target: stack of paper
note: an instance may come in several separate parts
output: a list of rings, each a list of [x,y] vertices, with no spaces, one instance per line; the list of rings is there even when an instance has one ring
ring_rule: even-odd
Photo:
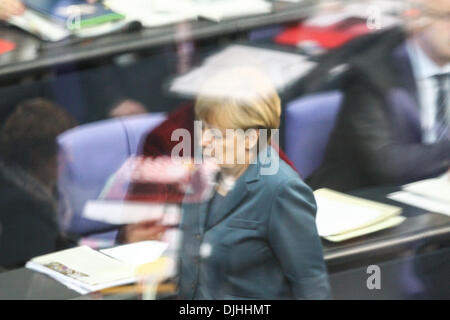
[[[393,193],[387,196],[391,199],[434,212],[444,214],[450,216],[450,177],[447,173],[439,177],[420,181],[402,186],[403,191]]]
[[[190,3],[190,7],[201,17],[218,22],[222,20],[244,16],[256,15],[261,14],[270,13],[272,9],[272,5],[270,2],[263,0],[244,0],[246,1],[238,0],[188,0]]]
[[[92,220],[118,225],[139,223],[145,221],[153,221],[158,220],[162,225],[173,226],[178,225],[181,215],[181,210],[179,205],[166,203],[153,203],[133,201],[109,200],[91,200],[86,203],[83,212],[83,217]]]
[[[109,8],[126,16],[126,19],[130,21],[138,21],[145,27],[153,27],[166,25],[183,21],[194,20],[200,17],[206,19],[218,22],[225,19],[268,13],[271,12],[272,6],[270,2],[263,0],[248,0],[244,1],[240,0],[130,0],[126,1],[118,0],[108,0],[104,2]]]
[[[176,78],[172,83],[170,87],[170,91],[178,94],[190,96],[196,96],[207,81],[220,72],[236,67],[244,66],[256,68],[268,77],[272,82],[275,88],[280,92],[284,90],[295,81],[299,79],[311,70],[317,63],[307,60],[306,56],[281,51],[241,45],[232,45],[206,59],[200,67],[194,69],[187,73]]]
[[[61,26],[46,19],[31,10],[27,10],[20,16],[15,16],[9,19],[8,23],[37,36],[42,40],[54,42],[62,40],[69,37],[71,35],[70,31]]]
[[[86,38],[98,36],[106,34],[120,30],[130,23],[125,20],[100,24],[96,26],[80,29],[70,30],[59,24],[55,23],[32,10],[27,10],[20,16],[15,16],[9,19],[8,23],[28,32],[45,41],[55,42],[63,40],[73,36],[79,38]]]
[[[103,250],[100,252],[85,246],[81,246],[37,257],[29,261],[25,266],[29,269],[34,270],[48,275],[71,289],[83,294],[125,284],[131,283],[136,281],[136,272],[141,265],[154,261],[160,257],[167,248],[167,244],[162,242],[154,241],[145,241]]]
[[[267,13],[271,12],[272,6],[270,2],[263,0],[248,0],[244,1],[238,0],[130,0],[126,1],[120,0],[104,0],[105,7],[120,15],[125,18],[118,21],[104,23],[86,28],[68,28],[61,24],[56,23],[33,10],[28,10],[21,16],[11,18],[8,22],[39,37],[40,38],[47,41],[59,41],[72,36],[80,38],[92,37],[110,33],[119,30],[132,22],[139,22],[145,27],[156,27],[186,21],[197,20],[199,17],[218,22],[225,19]]]
[[[43,40],[54,42],[62,40],[71,37],[84,38],[97,36],[106,34],[120,30],[128,25],[128,22],[124,20],[124,16],[106,7],[102,2],[88,3],[83,0],[53,0],[49,1],[45,0],[22,0],[28,9],[20,16],[14,16],[8,20],[9,23],[33,34]]]
[[[138,21],[145,27],[153,27],[162,26],[188,20],[196,20],[198,15],[196,11],[191,7],[187,1],[183,0],[166,0],[162,1],[154,0],[130,0],[126,1],[120,0],[108,0],[104,3],[111,9],[124,15],[127,21]]]
[[[401,208],[363,199],[327,189],[320,189],[314,192],[318,208],[316,220],[319,235],[330,241],[337,242],[342,241],[371,233],[398,225],[404,221],[405,217],[400,216]]]
[[[22,0],[25,6],[49,20],[69,30],[80,29],[91,27],[103,24],[108,22],[112,22],[122,20],[124,17],[120,14],[111,10],[100,1],[91,1],[90,3],[83,0]]]

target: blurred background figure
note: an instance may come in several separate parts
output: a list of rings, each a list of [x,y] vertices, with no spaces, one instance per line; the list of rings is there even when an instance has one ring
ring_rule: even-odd
[[[25,11],[25,7],[20,0],[0,0],[0,19],[5,20],[11,17],[11,16],[20,15]]]
[[[0,221],[2,228],[0,235],[0,265],[7,267],[18,267],[32,257],[51,252],[69,245],[69,241],[60,236],[57,217],[58,207],[58,197],[55,192],[58,175],[58,157],[57,136],[63,132],[75,126],[75,122],[63,109],[44,99],[32,99],[19,104],[8,117],[0,130]]]
[[[441,174],[448,170],[450,165],[450,78],[450,2],[446,0],[412,1],[409,11],[405,12],[406,20],[406,29],[398,27],[385,32],[376,44],[353,59],[345,76],[343,87],[344,98],[335,128],[330,137],[324,162],[307,182],[315,189],[325,187],[346,191],[372,186],[387,184],[402,184]]]

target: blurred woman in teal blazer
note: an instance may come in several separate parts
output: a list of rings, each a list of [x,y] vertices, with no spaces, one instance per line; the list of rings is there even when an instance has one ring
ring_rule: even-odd
[[[204,157],[214,159],[220,168],[216,186],[210,200],[200,203],[187,203],[183,205],[183,216],[181,224],[183,235],[180,254],[179,298],[184,299],[322,299],[330,297],[330,288],[320,240],[315,223],[316,205],[313,193],[293,169],[282,160],[270,145],[272,129],[278,129],[281,110],[278,94],[263,75],[250,68],[239,68],[227,71],[208,81],[195,104],[196,118],[202,121],[201,145]]]

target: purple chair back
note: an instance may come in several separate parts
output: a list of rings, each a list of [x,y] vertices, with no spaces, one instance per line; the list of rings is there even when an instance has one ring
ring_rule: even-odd
[[[167,118],[164,113],[153,114],[105,120],[80,126],[66,132],[59,136],[58,141],[60,148],[61,170],[59,181],[60,193],[64,195],[65,201],[70,210],[61,209],[60,221],[64,231],[82,235],[111,228],[111,225],[83,218],[82,214],[85,203],[89,200],[97,199],[105,184],[112,174],[116,172],[129,156],[139,153],[140,142],[145,135]]]
[[[288,103],[286,108],[285,135],[285,148],[287,156],[291,159],[303,178],[307,178],[319,167],[323,160],[330,133],[334,127],[335,122],[342,98],[342,92],[334,91],[324,93],[316,94],[301,97]]]

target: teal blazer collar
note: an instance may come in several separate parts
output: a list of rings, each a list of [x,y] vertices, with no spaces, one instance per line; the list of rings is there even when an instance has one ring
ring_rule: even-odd
[[[234,187],[226,196],[217,212],[207,212],[209,207],[209,200],[201,205],[200,213],[201,215],[199,220],[200,226],[199,226],[202,233],[213,227],[219,223],[235,210],[235,208],[245,201],[251,191],[256,187],[257,183],[261,178],[261,167],[270,166],[275,156],[278,157],[278,153],[271,147],[266,151],[269,151],[267,158],[264,159],[264,164],[258,156],[256,163],[250,165],[244,173],[237,179]],[[208,227],[206,228],[205,223],[207,215],[212,215],[209,219]],[[282,160],[278,158],[278,162]]]

